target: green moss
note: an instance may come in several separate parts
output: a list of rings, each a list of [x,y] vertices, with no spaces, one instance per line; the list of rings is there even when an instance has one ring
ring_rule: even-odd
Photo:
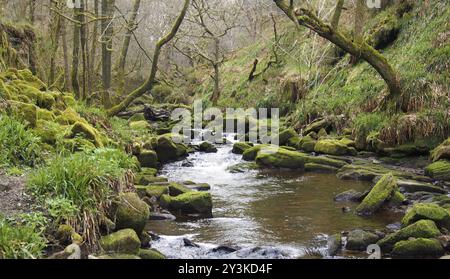
[[[130,123],[133,122],[142,121],[146,120],[144,114],[142,113],[139,113],[135,114],[128,119],[128,120]]]
[[[142,121],[138,121],[130,122],[129,124],[130,128],[134,130],[149,130],[151,128],[149,123],[145,120],[140,120]]]
[[[39,120],[54,121],[55,117],[54,113],[51,111],[44,109],[38,108],[37,111],[37,119]]]
[[[74,110],[72,108],[68,108],[62,112],[61,115],[57,116],[56,120],[59,124],[64,125],[72,125],[76,123],[77,122],[83,121],[79,114]]]
[[[397,185],[395,177],[391,174],[387,174],[382,177],[366,197],[356,209],[356,212],[361,215],[370,215],[377,211],[385,202],[391,199],[397,189]]]
[[[156,168],[158,165],[158,156],[156,152],[152,150],[142,150],[138,156],[138,160],[139,160],[141,166],[147,168]]]
[[[441,245],[439,241],[434,239],[417,238],[419,239],[406,240],[398,242],[394,245],[392,253],[393,258],[418,258],[429,257],[438,258],[444,254],[444,250]]]
[[[180,156],[184,155],[186,151],[186,149],[183,150],[183,147],[178,145],[174,143],[171,136],[169,135],[163,135],[156,138],[156,146],[155,151],[157,152],[159,160],[162,163],[166,163],[168,162],[177,160]]]
[[[108,253],[118,253],[133,254],[138,255],[141,243],[135,231],[131,229],[124,229],[109,235],[105,236],[101,238],[101,246],[104,251]]]
[[[37,125],[33,132],[36,135],[40,138],[42,142],[52,145],[56,144],[58,139],[63,137],[63,136],[65,132],[65,128],[55,123],[49,121],[43,120],[37,120]]]
[[[299,169],[304,169],[305,164],[307,160],[307,155],[303,153],[294,151],[290,151],[282,148],[267,148],[261,150],[258,154],[256,158],[256,163],[261,166],[280,168]]]
[[[244,151],[243,155],[243,159],[246,161],[254,161],[256,158],[258,154],[262,149],[270,147],[269,145],[259,145],[252,147]]]
[[[77,122],[72,126],[71,131],[69,137],[74,138],[78,136],[80,136],[90,141],[97,147],[103,147],[103,143],[100,135],[98,131],[94,128],[88,124],[83,122]]]
[[[141,186],[139,185],[135,187],[140,197],[144,197],[146,196],[151,198],[152,197],[156,197],[158,200],[162,195],[166,194],[169,194],[169,188],[166,186],[153,185],[145,186]]]
[[[299,144],[302,150],[306,152],[314,152],[317,141],[313,138],[310,136],[305,136],[300,140]]]
[[[17,118],[26,121],[29,127],[35,127],[37,122],[37,109],[36,105],[19,102],[13,101],[9,101],[9,102],[11,109],[12,115]]]
[[[159,260],[166,259],[166,256],[165,256],[161,253],[155,249],[140,249],[138,255],[141,259],[148,260]]]
[[[407,240],[412,237],[415,238],[433,238],[438,236],[441,234],[439,230],[434,222],[430,220],[420,220],[400,230],[400,231],[390,234],[385,237],[377,243],[382,249],[382,250],[386,252],[390,252],[393,248],[396,243],[403,240]]]
[[[450,160],[450,138],[449,138],[431,152],[431,159],[435,162],[443,159],[447,159]]]
[[[332,155],[336,155],[340,156],[347,155],[356,155],[356,150],[353,148],[348,146],[348,141],[343,141],[331,139],[326,139],[324,140],[319,140],[315,146],[315,147],[314,151],[320,153]]]
[[[450,181],[450,161],[446,160],[440,160],[426,167],[425,171],[426,175],[438,180],[443,180]]]
[[[433,220],[439,227],[443,227],[450,230],[450,216],[449,212],[445,209],[435,204],[427,203],[416,203],[412,208],[408,210],[406,214],[402,220],[402,225],[407,226],[419,220],[425,219],[426,220]]]
[[[281,146],[286,145],[291,138],[298,137],[298,136],[297,132],[293,129],[287,129],[279,133],[279,145]]]
[[[191,189],[183,185],[176,183],[170,183],[168,187],[169,188],[169,192],[170,196],[174,196],[173,197],[181,195],[192,191]]]
[[[116,229],[121,229],[132,228],[135,232],[139,234],[142,232],[149,217],[150,213],[148,205],[140,199],[136,193],[122,193],[119,197],[119,201],[117,202],[116,221]]]
[[[242,154],[247,150],[253,147],[252,146],[252,145],[248,143],[244,142],[238,142],[233,145],[232,153],[237,154]]]
[[[341,168],[347,165],[348,165],[348,163],[344,161],[336,159],[334,159],[324,156],[308,156],[307,158],[307,162],[317,164],[329,166],[333,167],[337,169]]]
[[[161,206],[170,210],[173,211],[185,214],[199,214],[212,215],[212,198],[210,193],[204,192],[199,192],[193,191],[174,197],[167,195],[163,195],[160,200]]]
[[[44,82],[43,82],[38,78],[34,75],[33,75],[31,71],[27,69],[23,69],[25,70],[18,70],[17,73],[18,77],[23,80],[27,82],[32,86],[38,89],[39,90],[46,90],[47,87],[46,86]]]

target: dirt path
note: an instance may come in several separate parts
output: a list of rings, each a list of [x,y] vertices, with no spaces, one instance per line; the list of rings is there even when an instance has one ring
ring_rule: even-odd
[[[0,171],[0,214],[6,217],[10,217],[17,214],[31,212],[32,201],[31,197],[25,193],[25,177],[15,177],[9,176],[5,174]]]

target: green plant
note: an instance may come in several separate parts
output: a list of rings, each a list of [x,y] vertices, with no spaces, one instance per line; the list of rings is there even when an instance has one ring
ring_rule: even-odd
[[[46,247],[46,239],[42,236],[43,229],[41,225],[43,225],[41,217],[38,218],[38,215],[30,215],[28,216],[22,215],[22,221],[13,220],[9,220],[1,216],[0,217],[0,259],[35,259],[41,257],[43,249]],[[39,222],[35,221],[39,219]]]
[[[94,245],[98,235],[98,223],[100,216],[106,213],[115,193],[125,186],[129,185],[131,181],[128,170],[137,168],[135,161],[121,150],[105,148],[95,150],[79,152],[66,157],[59,155],[47,165],[31,173],[27,185],[32,194],[37,197],[43,203],[47,200],[52,200],[47,206],[53,218],[66,219],[77,231],[82,231],[90,242]],[[75,216],[70,215],[77,209]]]
[[[0,150],[0,166],[8,166],[12,167],[17,166],[34,166],[42,161],[42,158],[39,146],[40,140],[31,131],[26,129],[25,125],[19,121],[6,115],[0,115],[0,146],[2,147]]]

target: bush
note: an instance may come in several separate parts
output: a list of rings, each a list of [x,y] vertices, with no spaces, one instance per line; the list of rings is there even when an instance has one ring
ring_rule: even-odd
[[[67,221],[77,229],[86,233],[90,241],[95,241],[98,231],[98,219],[107,212],[113,196],[124,184],[128,185],[131,180],[127,175],[127,171],[136,167],[136,162],[129,156],[120,150],[103,148],[73,154],[67,157],[59,155],[46,166],[33,172],[27,181],[27,185],[32,194],[39,198],[41,202],[52,200],[46,204],[53,218]],[[71,217],[75,210],[76,214]]]
[[[39,146],[40,140],[31,131],[26,129],[25,125],[19,121],[6,115],[0,115],[0,166],[14,167],[15,166],[28,166],[32,167],[43,160],[40,152]]]
[[[42,218],[36,218],[36,215],[24,216],[22,223],[21,221],[8,220],[1,216],[0,217],[0,259],[33,259],[41,257],[43,249],[46,247],[46,239],[42,236],[43,230]],[[39,219],[39,222],[34,222]]]

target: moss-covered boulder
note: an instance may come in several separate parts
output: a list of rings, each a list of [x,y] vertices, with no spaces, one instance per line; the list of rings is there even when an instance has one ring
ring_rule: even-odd
[[[307,135],[311,133],[311,132],[315,132],[317,133],[322,129],[328,129],[331,125],[332,124],[330,120],[331,119],[325,118],[321,119],[319,119],[313,122],[304,128],[303,133],[303,135]]]
[[[407,240],[412,237],[413,238],[435,238],[441,234],[435,223],[431,220],[420,220],[415,223],[403,228],[396,232],[388,235],[382,239],[377,243],[382,249],[385,252],[390,252],[393,248],[396,243],[403,240]]]
[[[243,159],[246,161],[253,161],[255,160],[257,156],[259,151],[266,148],[272,148],[270,147],[272,146],[260,144],[262,145],[257,145],[248,149],[244,151],[243,155]]]
[[[448,160],[450,160],[450,138],[449,138],[437,147],[431,152],[431,158],[434,162],[445,159]]]
[[[407,226],[414,223],[419,220],[425,219],[426,220],[432,220],[440,227],[447,228],[445,229],[450,230],[450,215],[449,211],[435,204],[429,203],[416,203],[413,207],[409,209],[405,215],[402,220],[402,225]]]
[[[139,251],[138,255],[141,259],[148,260],[159,260],[166,259],[166,256],[161,253],[155,249],[139,249]]]
[[[207,141],[203,142],[199,145],[199,149],[201,152],[210,153],[216,153],[218,150],[214,145],[209,142],[205,142]]]
[[[346,248],[347,250],[366,251],[367,247],[372,244],[376,244],[380,237],[376,234],[366,231],[358,229],[356,230],[350,231],[347,237],[347,241]]]
[[[417,239],[406,240],[398,242],[395,244],[391,254],[395,258],[438,258],[444,254],[444,250],[442,246],[438,240],[434,239],[417,238]]]
[[[37,108],[35,105],[16,101],[9,101],[9,103],[11,110],[12,115],[19,119],[22,119],[27,122],[27,126],[30,127],[35,127],[37,122]]]
[[[316,140],[310,136],[306,136],[302,138],[299,143],[300,149],[301,149],[306,152],[314,152],[316,144],[317,144],[317,140]]]
[[[204,192],[200,192],[193,191],[186,193],[174,197],[167,195],[163,195],[161,198],[160,203],[163,208],[166,208],[174,212],[185,214],[193,214],[212,215],[212,198],[210,193]]]
[[[362,215],[370,215],[377,211],[385,202],[390,200],[394,194],[397,188],[396,178],[391,174],[387,174],[382,177],[360,204],[356,209],[357,214]]]
[[[233,145],[232,153],[237,154],[242,154],[247,150],[253,147],[253,145],[249,143],[243,142],[238,142]]]
[[[103,250],[108,253],[117,253],[130,254],[137,255],[141,246],[141,243],[137,234],[133,229],[125,229],[118,231],[109,235],[102,237],[100,243]]]
[[[425,171],[426,175],[427,175],[433,178],[433,179],[440,180],[450,181],[450,161],[448,160],[442,160],[435,162],[426,167]]]
[[[287,145],[287,144],[291,138],[293,138],[298,137],[298,136],[297,132],[293,129],[286,129],[279,133],[279,144],[280,146]]]
[[[129,228],[133,229],[136,233],[141,234],[150,215],[150,211],[148,205],[143,201],[139,197],[136,193],[123,193],[119,195],[119,199],[117,203],[116,220],[116,228],[117,230]]]
[[[174,142],[171,135],[163,135],[156,138],[155,143],[155,150],[161,163],[165,163],[177,160],[181,157],[187,154],[187,148],[183,144]]]
[[[320,153],[332,155],[342,156],[347,155],[356,155],[356,149],[352,147],[349,147],[344,141],[333,139],[326,139],[322,140],[319,140],[315,146],[314,151]]]
[[[103,143],[102,138],[100,134],[95,128],[88,124],[84,122],[77,122],[72,126],[71,131],[69,137],[74,138],[78,136],[86,139],[90,141],[97,147],[103,147]]]
[[[40,120],[53,121],[55,120],[55,116],[53,112],[45,109],[38,108],[37,111],[37,119]]]
[[[66,108],[61,114],[56,117],[56,122],[57,122],[62,125],[72,125],[76,123],[77,122],[82,122],[84,121],[76,111],[71,108]]]
[[[168,187],[169,189],[169,195],[173,197],[175,197],[179,195],[187,193],[192,191],[193,190],[183,185],[176,183],[170,183]]]
[[[341,168],[349,164],[345,161],[338,159],[331,158],[326,156],[307,156],[307,162],[310,163],[318,164],[322,165],[329,166],[333,167],[337,169]]]
[[[141,150],[140,154],[137,157],[141,166],[141,167],[150,168],[156,168],[158,165],[158,156],[156,152],[152,150],[147,150],[143,149],[145,150]]]
[[[306,154],[299,152],[295,151],[291,151],[281,148],[277,148],[273,147],[275,148],[262,149],[258,154],[256,158],[256,163],[261,166],[279,168],[300,169],[304,169],[306,161]]]
[[[169,190],[168,186],[152,185],[147,186],[137,185],[136,188],[137,192],[141,198],[146,197],[150,198],[154,197],[158,199],[160,199],[161,196],[165,194],[169,194]]]
[[[134,121],[129,123],[130,128],[134,130],[148,130],[152,127],[150,125],[147,121],[143,120],[139,120],[141,121]]]

